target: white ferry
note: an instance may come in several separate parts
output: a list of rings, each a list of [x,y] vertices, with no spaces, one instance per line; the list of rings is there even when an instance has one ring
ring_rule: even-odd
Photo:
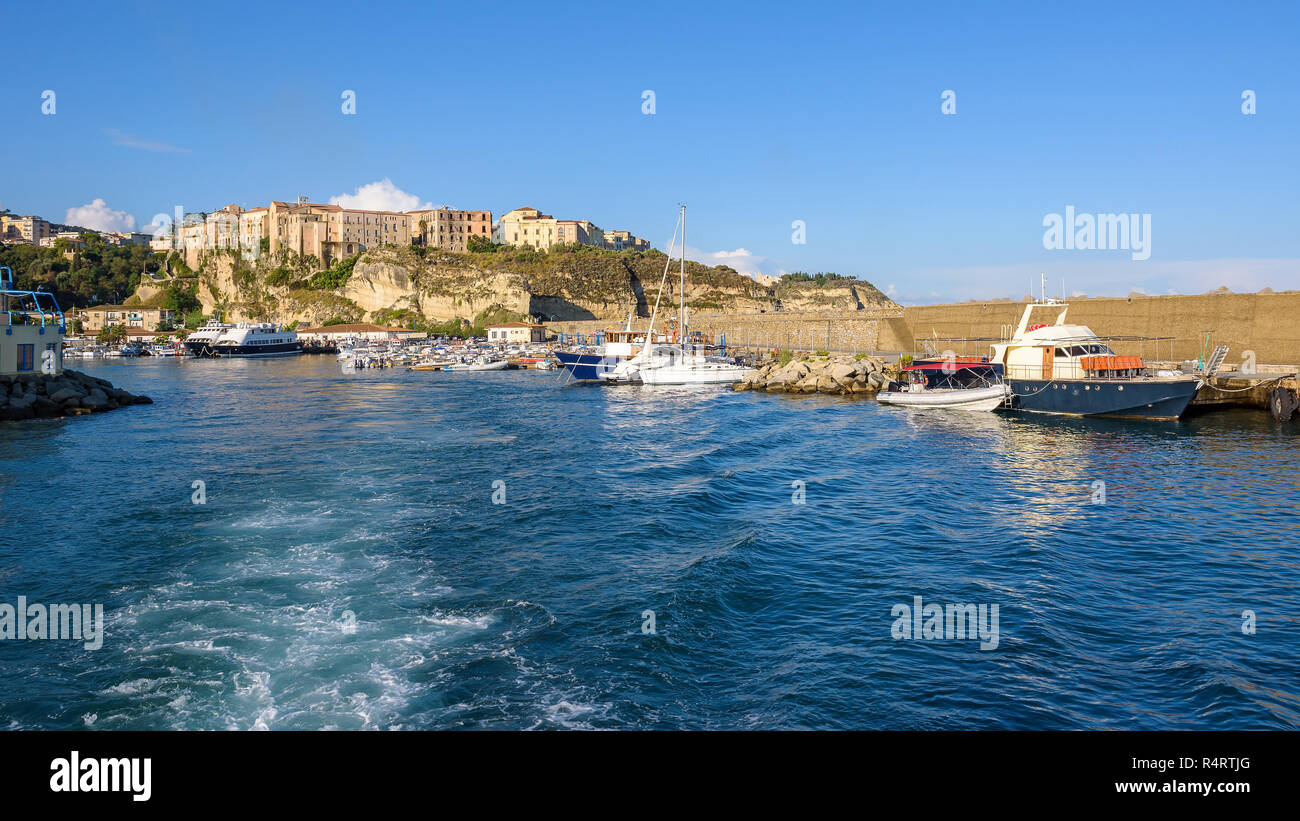
[[[235,327],[234,325],[210,320],[192,334],[188,335],[184,341],[184,346],[191,355],[199,357],[212,357],[216,355],[212,348],[219,337],[227,331]]]
[[[222,332],[211,346],[213,356],[252,358],[299,355],[303,347],[295,332],[273,323],[238,323]]]

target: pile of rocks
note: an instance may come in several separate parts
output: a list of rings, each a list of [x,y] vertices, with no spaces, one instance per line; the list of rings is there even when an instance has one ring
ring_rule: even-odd
[[[111,410],[134,404],[153,404],[148,396],[137,396],[116,388],[108,381],[66,369],[62,374],[38,374],[0,375],[0,420],[13,420],[86,414]]]
[[[898,376],[897,365],[887,365],[882,358],[817,357],[805,356],[782,365],[775,362],[762,367],[750,374],[742,381],[733,383],[732,388],[737,391],[760,390],[771,392],[798,393],[853,394],[874,396]]]

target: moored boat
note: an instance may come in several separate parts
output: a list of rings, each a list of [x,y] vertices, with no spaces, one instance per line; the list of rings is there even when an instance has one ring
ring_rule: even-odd
[[[603,381],[621,363],[630,359],[639,353],[645,342],[645,333],[632,330],[630,316],[625,330],[605,330],[603,345],[595,349],[584,351],[568,351],[558,350],[553,353],[563,368],[570,373],[574,381]]]
[[[193,333],[187,336],[183,344],[186,349],[191,355],[199,357],[212,357],[216,355],[213,347],[219,337],[228,330],[234,327],[234,325],[215,321],[209,321]]]
[[[753,369],[709,354],[708,340],[698,331],[692,332],[687,325],[685,298],[685,206],[681,206],[679,225],[681,232],[681,252],[679,264],[679,315],[670,341],[645,345],[632,357],[616,364],[604,374],[605,381],[612,383],[636,383],[648,385],[676,385],[729,384],[745,378]],[[671,252],[660,283],[659,292],[646,337],[653,340],[654,323],[659,309],[659,301],[664,292],[671,263]]]
[[[1148,368],[1138,356],[1117,356],[1104,339],[1084,325],[1066,324],[1068,303],[1046,298],[1028,305],[1010,340],[991,345],[989,362],[1000,365],[1011,390],[1010,407],[1025,412],[1071,415],[1174,420],[1182,416],[1202,383],[1197,376]],[[1051,322],[1035,321],[1044,312],[1058,313]]]
[[[951,359],[921,362],[907,368],[902,372],[907,381],[896,390],[883,391],[877,395],[877,402],[888,405],[933,409],[951,409],[991,411],[1005,405],[1011,392],[1009,386],[1001,381],[999,369],[984,361],[970,361],[959,364]]]
[[[1001,383],[983,387],[949,388],[928,389],[921,383],[912,383],[907,390],[880,392],[876,400],[882,404],[908,407],[932,409],[951,409],[985,411],[993,411],[1004,405],[1011,392],[1010,386]]]
[[[261,358],[297,355],[302,353],[302,342],[298,340],[295,332],[272,323],[240,323],[223,331],[211,346],[212,356],[239,358]]]
[[[445,366],[441,369],[445,371],[468,372],[502,370],[508,366],[508,362],[504,360],[489,360],[485,357],[480,357],[476,360],[471,362],[463,362]]]

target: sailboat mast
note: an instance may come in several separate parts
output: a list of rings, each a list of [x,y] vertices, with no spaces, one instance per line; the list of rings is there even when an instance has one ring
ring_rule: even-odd
[[[681,205],[682,236],[680,273],[679,314],[679,336],[684,349],[686,340],[685,309],[684,303],[685,269],[686,225],[685,206]]]

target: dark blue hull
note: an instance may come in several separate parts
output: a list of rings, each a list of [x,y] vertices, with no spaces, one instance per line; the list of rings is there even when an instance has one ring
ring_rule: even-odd
[[[616,367],[625,357],[607,356],[589,353],[583,354],[567,352],[554,352],[565,370],[570,372],[574,380],[581,381],[604,381],[605,375]]]
[[[303,348],[303,343],[299,341],[267,345],[220,345],[212,347],[212,356],[242,358],[286,356],[302,354]]]
[[[1194,379],[1170,381],[1046,380],[1032,380],[1012,379],[1009,383],[1013,391],[1012,407],[1023,411],[1066,415],[1156,419],[1177,419],[1184,413],[1199,387],[1199,382]]]

